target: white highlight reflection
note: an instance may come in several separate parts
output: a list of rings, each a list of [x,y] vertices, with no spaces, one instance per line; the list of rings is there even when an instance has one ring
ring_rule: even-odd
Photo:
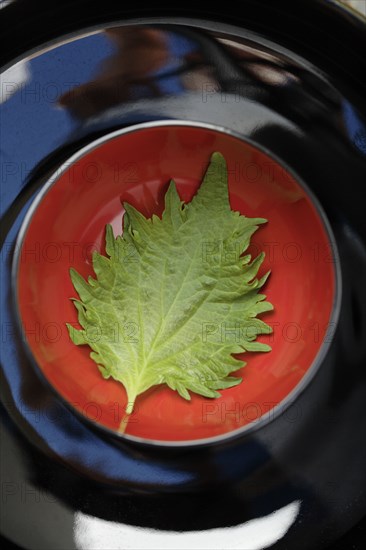
[[[166,549],[177,550],[224,550],[261,550],[267,548],[278,540],[282,538],[293,524],[300,510],[300,501],[294,501],[288,505],[262,518],[251,520],[244,524],[227,528],[219,528],[201,531],[175,532],[156,530],[111,522],[76,512],[75,517],[74,535],[77,550],[162,550]]]
[[[27,62],[22,61],[17,63],[10,68],[3,72],[0,77],[0,104],[5,102],[16,93],[20,91],[25,84],[29,81],[30,77],[30,73],[29,66]]]

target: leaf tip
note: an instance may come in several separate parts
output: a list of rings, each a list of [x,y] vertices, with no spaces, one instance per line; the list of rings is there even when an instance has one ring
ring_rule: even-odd
[[[72,282],[74,286],[78,279],[81,277],[77,271],[72,267],[70,267],[69,270],[69,274]]]
[[[66,323],[70,339],[76,346],[82,345],[87,343],[85,339],[85,337],[83,331],[77,329],[72,325],[70,323]]]
[[[216,151],[212,153],[211,158],[210,160],[214,162],[218,162],[216,161],[222,162],[226,162],[225,159],[224,155],[220,152]]]

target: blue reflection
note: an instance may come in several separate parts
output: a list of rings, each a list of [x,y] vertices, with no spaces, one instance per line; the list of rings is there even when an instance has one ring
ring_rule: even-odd
[[[183,93],[186,87],[182,84],[181,77],[177,72],[185,66],[186,55],[187,56],[198,50],[198,43],[195,41],[175,33],[166,32],[165,35],[167,43],[167,52],[169,52],[169,60],[164,66],[151,74],[157,77],[156,83],[157,82],[162,95],[177,95]]]
[[[103,32],[86,38],[65,44],[27,62],[28,81],[21,83],[15,83],[11,72],[2,74],[2,88],[1,123],[3,134],[0,153],[1,179],[1,213],[6,210],[14,198],[14,189],[20,190],[24,185],[30,173],[39,161],[49,154],[50,149],[57,149],[77,124],[70,116],[66,110],[57,107],[57,99],[66,91],[90,80],[94,75],[96,65],[110,55],[114,50],[114,45]],[[52,117],[48,115],[51,107]],[[20,149],[22,157],[18,158]],[[38,121],[37,125],[34,124],[34,119]],[[10,96],[14,89],[18,90]]]
[[[347,132],[352,142],[357,149],[362,153],[366,155],[366,126],[359,116],[356,111],[348,101],[344,100],[342,103],[343,112],[345,125],[346,125]]]

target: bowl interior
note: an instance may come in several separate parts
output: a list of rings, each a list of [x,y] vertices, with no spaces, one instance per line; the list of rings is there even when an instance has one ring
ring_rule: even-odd
[[[260,274],[272,270],[263,292],[276,309],[260,317],[274,328],[273,334],[258,338],[272,346],[271,353],[247,353],[241,357],[248,362],[242,373],[243,381],[239,386],[222,391],[222,398],[211,400],[193,394],[191,402],[185,401],[167,387],[155,387],[137,398],[135,411],[127,425],[126,434],[154,441],[193,441],[222,435],[257,421],[278,405],[297,387],[311,367],[324,341],[328,338],[335,290],[335,275],[330,241],[319,212],[306,190],[279,164],[266,154],[241,139],[210,128],[185,125],[162,125],[122,132],[88,150],[60,171],[36,205],[28,220],[18,253],[17,294],[20,317],[27,343],[40,370],[51,385],[65,400],[86,417],[116,432],[124,415],[126,395],[122,384],[102,378],[86,346],[76,347],[69,338],[65,323],[77,324],[77,314],[69,297],[77,297],[68,274],[71,266],[84,276],[92,275],[91,254],[93,250],[104,251],[105,224],[112,223],[116,235],[121,233],[122,201],[130,202],[146,216],[162,213],[164,194],[172,177],[183,201],[190,201],[202,178],[212,152],[221,151],[228,163],[231,207],[247,216],[267,218],[268,223],[260,228],[252,239],[251,251],[255,256],[261,249],[267,253]]]

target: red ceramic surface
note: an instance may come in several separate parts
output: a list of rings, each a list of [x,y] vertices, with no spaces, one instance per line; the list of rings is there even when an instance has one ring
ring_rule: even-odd
[[[147,216],[162,212],[163,199],[170,178],[174,178],[182,200],[189,201],[197,189],[212,152],[220,151],[228,161],[230,199],[232,208],[248,216],[263,217],[269,220],[254,236],[251,251],[255,254],[261,250],[266,251],[266,260],[259,274],[273,270],[264,291],[276,311],[260,316],[275,328],[273,335],[259,338],[273,346],[271,353],[245,353],[246,367],[242,370],[243,382],[236,387],[222,391],[222,397],[214,401],[194,395],[188,403],[166,387],[153,388],[138,398],[135,411],[127,426],[126,434],[154,440],[177,441],[194,440],[222,435],[257,420],[283,401],[299,383],[313,363],[324,340],[331,316],[335,287],[334,266],[328,236],[317,209],[303,188],[278,164],[265,154],[238,138],[206,128],[168,125],[143,129],[120,135],[90,151],[62,173],[44,196],[33,214],[23,240],[18,267],[18,293],[20,316],[29,346],[44,376],[62,397],[87,417],[112,430],[117,430],[123,416],[126,397],[123,386],[112,380],[104,380],[89,355],[88,346],[77,347],[70,341],[65,323],[77,323],[76,311],[69,298],[76,295],[68,275],[71,265],[86,277],[93,274],[90,259],[92,250],[104,250],[104,227],[111,222],[116,233],[121,233],[122,201],[130,202]]]

